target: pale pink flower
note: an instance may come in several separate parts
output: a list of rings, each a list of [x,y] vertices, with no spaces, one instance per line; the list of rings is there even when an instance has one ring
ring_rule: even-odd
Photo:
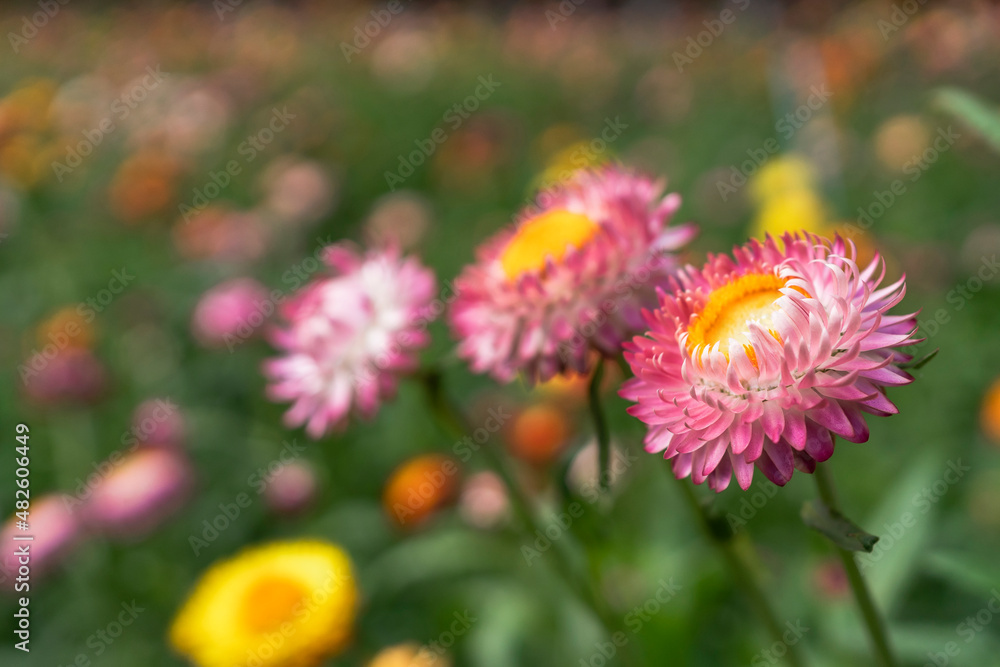
[[[30,570],[33,577],[41,576],[58,565],[78,542],[81,536],[80,524],[70,506],[71,502],[68,497],[56,494],[51,494],[32,499],[27,515],[26,530],[19,527],[20,516],[14,515],[0,528],[0,585],[7,589],[13,589],[20,565],[16,550],[27,544],[30,551]],[[30,542],[14,538],[31,536]]]
[[[288,326],[271,330],[269,338],[283,356],[265,362],[264,373],[272,381],[267,390],[271,400],[294,402],[284,419],[291,428],[305,424],[308,435],[317,439],[330,430],[344,426],[352,407],[362,418],[374,416],[382,400],[394,394],[399,375],[414,371],[418,366],[417,350],[430,342],[425,327],[434,314],[431,305],[436,283],[434,274],[413,257],[403,258],[396,249],[374,250],[362,255],[344,243],[326,248],[323,259],[335,275],[317,278],[281,306],[280,313]]]
[[[195,308],[191,323],[192,333],[199,342],[208,347],[227,346],[231,349],[237,344],[251,337],[264,323],[267,316],[274,308],[266,289],[255,280],[248,278],[238,278],[220,284],[213,287],[203,294]]]
[[[152,399],[140,404],[133,413],[130,435],[135,438],[135,442],[146,445],[167,446],[178,446],[184,441],[185,425],[183,416],[178,406],[167,399]]]
[[[95,531],[115,537],[135,540],[146,535],[179,510],[187,499],[193,483],[193,470],[184,452],[176,448],[149,447],[136,450],[128,455],[94,486],[90,495],[80,508],[81,517]]]
[[[264,491],[264,498],[270,508],[278,514],[291,515],[297,514],[307,509],[315,498],[317,489],[316,475],[311,467],[304,463],[294,461],[290,463],[285,463],[267,479]]]

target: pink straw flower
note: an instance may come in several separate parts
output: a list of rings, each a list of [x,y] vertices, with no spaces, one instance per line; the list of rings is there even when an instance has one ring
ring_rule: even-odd
[[[893,348],[915,344],[916,314],[888,315],[905,295],[905,277],[883,288],[884,264],[877,256],[863,271],[855,262],[855,249],[838,238],[833,242],[808,234],[785,235],[780,243],[771,238],[736,248],[732,256],[710,256],[703,270],[686,267],[673,282],[673,292],[660,296],[660,308],[645,314],[650,331],[626,345],[625,357],[636,376],[622,387],[621,396],[636,402],[628,412],[647,424],[646,449],[673,460],[674,474],[721,491],[727,487],[734,472],[741,489],[750,487],[754,465],[778,486],[788,482],[795,468],[809,473],[833,454],[835,435],[852,442],[865,442],[870,435],[862,413],[884,416],[898,411],[885,395],[885,387],[907,384],[913,380],[899,365],[911,358]]]
[[[681,204],[678,194],[662,196],[663,185],[614,166],[599,170],[578,172],[570,182],[541,192],[537,205],[524,212],[519,225],[498,233],[477,250],[477,263],[466,267],[455,281],[457,296],[449,314],[452,330],[459,340],[458,352],[478,372],[488,372],[505,383],[522,371],[529,382],[544,381],[569,370],[587,374],[592,366],[592,349],[610,356],[619,354],[621,343],[642,330],[641,308],[655,305],[655,285],[663,281],[674,266],[670,253],[687,243],[697,232],[692,224],[667,228],[669,218]]]
[[[295,515],[307,510],[316,497],[317,485],[317,479],[312,467],[302,462],[293,461],[289,463],[284,463],[267,480],[264,489],[264,498],[269,508],[277,514],[286,515]]]
[[[80,524],[71,508],[71,501],[68,496],[52,494],[42,496],[32,500],[28,514],[26,528],[18,527],[19,518],[11,517],[0,530],[0,546],[4,552],[0,556],[0,583],[5,589],[14,590],[19,568],[19,556],[14,552],[25,545],[29,547],[31,575],[40,576],[57,566],[80,540],[81,536]],[[19,541],[14,537],[32,536],[32,541]]]
[[[397,249],[373,250],[363,256],[344,243],[326,248],[324,260],[337,275],[316,279],[282,306],[281,314],[289,326],[271,331],[270,340],[284,355],[265,362],[264,372],[273,382],[267,389],[271,400],[294,402],[284,419],[291,428],[304,424],[310,437],[319,438],[328,431],[345,425],[352,406],[363,418],[375,415],[382,400],[394,394],[399,375],[416,369],[418,362],[416,351],[430,342],[425,327],[432,315],[431,304],[436,284],[434,274],[414,258],[401,258]]]
[[[231,349],[240,342],[249,338],[264,322],[266,315],[274,307],[270,304],[268,292],[255,280],[248,278],[238,278],[214,286],[203,294],[194,311],[191,324],[192,332],[197,340],[206,347],[227,346]]]
[[[139,539],[147,534],[180,509],[187,498],[193,482],[193,472],[185,454],[180,449],[149,447],[137,450],[129,455],[105,477],[98,482],[80,510],[84,521],[99,532],[120,538]]]

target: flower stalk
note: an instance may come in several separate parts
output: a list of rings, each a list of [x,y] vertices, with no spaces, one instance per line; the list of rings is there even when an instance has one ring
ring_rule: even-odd
[[[676,482],[693,513],[705,537],[721,554],[734,580],[742,590],[760,620],[775,641],[787,646],[786,661],[792,667],[803,667],[804,663],[796,645],[788,644],[783,637],[785,629],[775,613],[760,583],[755,569],[748,557],[747,550],[753,547],[748,543],[740,544],[729,527],[711,516],[700,501],[689,483],[670,474]]]
[[[609,636],[623,631],[623,619],[617,617],[586,577],[580,577],[560,544],[553,543],[552,553],[557,562],[554,570],[561,574],[567,586],[593,613]],[[545,532],[535,518],[531,503],[516,479],[506,458],[493,447],[484,446],[481,450],[487,458],[490,467],[499,475],[508,491],[512,507],[526,537]],[[441,427],[453,436],[459,438],[472,430],[464,413],[445,395],[441,373],[433,369],[422,374],[421,379],[434,415]],[[620,649],[621,663],[627,665],[636,664],[627,645]]]
[[[602,359],[595,364],[595,368],[589,385],[588,394],[590,411],[593,419],[599,454],[599,486],[601,493],[609,492],[611,479],[610,468],[611,451],[610,442],[610,435],[606,418],[600,401],[600,386],[603,378],[604,366]]]
[[[851,589],[859,608],[875,653],[882,667],[897,667],[889,642],[886,626],[874,603],[872,596],[855,560],[853,553],[838,546],[835,546],[846,572]],[[829,509],[839,511],[838,503],[833,479],[828,465],[819,465],[814,473],[820,498]]]

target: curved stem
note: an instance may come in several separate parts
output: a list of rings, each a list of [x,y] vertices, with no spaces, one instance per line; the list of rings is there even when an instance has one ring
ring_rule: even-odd
[[[842,562],[851,588],[860,610],[874,650],[882,667],[895,667],[896,663],[889,642],[888,635],[884,622],[875,605],[867,585],[858,567],[852,552],[835,547]],[[831,510],[839,510],[833,479],[827,464],[820,464],[814,473],[820,498]]]
[[[609,636],[624,631],[624,621],[616,616],[586,578],[581,577],[564,550],[563,543],[553,540],[552,553],[557,562],[554,569],[561,574],[568,587],[594,614]],[[487,457],[490,466],[501,478],[508,491],[512,507],[521,525],[524,536],[532,538],[545,532],[536,520],[531,502],[515,478],[508,460],[496,448],[486,445],[479,450]],[[430,371],[421,376],[434,414],[440,425],[454,437],[461,438],[473,430],[463,412],[447,398],[443,390],[440,372]],[[624,664],[635,664],[628,644],[622,646],[619,654]]]
[[[600,400],[600,385],[603,377],[604,365],[602,358],[596,364],[589,386],[588,394],[590,411],[593,418],[595,430],[599,451],[599,482],[601,493],[609,492],[611,479],[610,468],[610,436],[607,423]]]
[[[755,569],[741,550],[729,526],[711,517],[696,495],[693,488],[686,480],[677,479],[671,472],[670,476],[677,481],[688,504],[696,516],[700,527],[707,538],[721,553],[736,583],[743,591],[757,615],[775,641],[787,646],[786,661],[793,667],[802,667],[804,664],[798,651],[798,645],[787,643],[783,637],[786,630],[777,617],[759,581]]]

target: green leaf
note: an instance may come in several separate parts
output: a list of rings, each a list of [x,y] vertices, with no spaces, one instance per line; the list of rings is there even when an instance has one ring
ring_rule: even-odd
[[[807,526],[823,534],[836,544],[840,548],[851,551],[862,551],[870,553],[879,538],[866,532],[860,528],[849,519],[819,500],[805,502],[801,512],[802,519]]]
[[[912,361],[910,363],[901,365],[900,367],[907,370],[917,370],[921,368],[933,359],[939,352],[941,348],[935,348],[935,349],[920,359]]]
[[[953,116],[985,139],[996,151],[1000,152],[1000,112],[996,107],[965,91],[955,88],[941,88],[934,94],[933,105],[939,109]]]

